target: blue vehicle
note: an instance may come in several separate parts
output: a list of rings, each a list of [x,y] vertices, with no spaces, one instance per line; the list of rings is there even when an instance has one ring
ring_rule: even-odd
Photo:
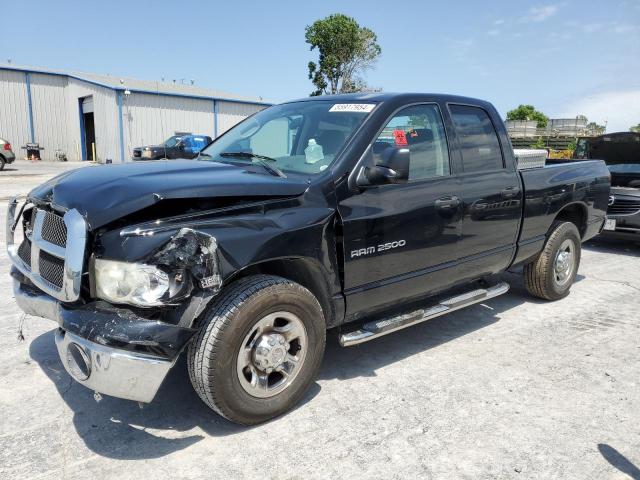
[[[199,152],[212,142],[212,137],[204,135],[174,135],[161,144],[134,148],[132,159],[136,161],[141,160],[176,159],[192,159],[198,156]]]

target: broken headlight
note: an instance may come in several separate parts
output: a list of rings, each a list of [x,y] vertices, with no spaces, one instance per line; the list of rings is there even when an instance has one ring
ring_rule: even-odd
[[[96,295],[100,298],[115,303],[122,303],[146,307],[162,305],[161,299],[169,288],[169,277],[165,272],[151,265],[124,262],[100,259],[95,259],[94,270]]]

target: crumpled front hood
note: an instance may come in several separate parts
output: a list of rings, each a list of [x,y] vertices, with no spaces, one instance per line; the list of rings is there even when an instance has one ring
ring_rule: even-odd
[[[164,199],[176,199],[255,196],[261,197],[290,196],[302,194],[309,184],[303,179],[275,177],[232,165],[201,161],[156,161],[152,162],[103,165],[81,168],[63,173],[32,190],[28,196],[36,201],[46,202],[65,209],[76,209],[87,219],[90,229],[95,229],[127,215],[138,211]]]

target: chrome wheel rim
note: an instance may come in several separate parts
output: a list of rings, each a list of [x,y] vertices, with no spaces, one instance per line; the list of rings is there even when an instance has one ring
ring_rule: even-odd
[[[249,394],[258,398],[267,398],[279,394],[291,385],[301,369],[305,359],[308,343],[307,332],[300,318],[290,312],[282,311],[267,315],[256,322],[244,339],[238,352],[237,359],[237,374],[242,388]]]
[[[575,246],[573,241],[569,239],[565,239],[562,243],[555,257],[554,266],[554,277],[557,284],[563,286],[569,282],[573,275],[575,267]]]

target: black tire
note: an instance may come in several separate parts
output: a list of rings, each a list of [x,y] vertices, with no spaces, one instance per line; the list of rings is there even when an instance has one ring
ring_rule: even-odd
[[[0,158],[0,171],[2,171],[4,169],[6,161],[5,160],[1,155]]]
[[[576,225],[570,222],[556,222],[552,227],[551,233],[548,238],[542,251],[536,259],[524,266],[524,275],[525,285],[529,293],[536,297],[548,300],[557,300],[567,296],[574,281],[580,264],[581,248],[581,238]],[[563,282],[559,281],[555,269],[556,259],[562,245],[569,245],[565,242],[571,242],[574,248],[572,268],[571,272]]]
[[[205,311],[198,325],[200,330],[188,348],[188,368],[192,385],[202,400],[216,412],[230,421],[245,425],[258,424],[286,412],[299,402],[315,378],[320,368],[326,341],[326,326],[321,306],[311,292],[295,282],[279,277],[264,275],[257,275],[242,279],[228,287],[217,301]],[[266,315],[281,311],[291,312],[302,321],[308,338],[306,355],[297,374],[288,387],[274,396],[266,398],[258,398],[249,394],[241,384],[237,370],[238,353],[243,341],[257,322]]]

